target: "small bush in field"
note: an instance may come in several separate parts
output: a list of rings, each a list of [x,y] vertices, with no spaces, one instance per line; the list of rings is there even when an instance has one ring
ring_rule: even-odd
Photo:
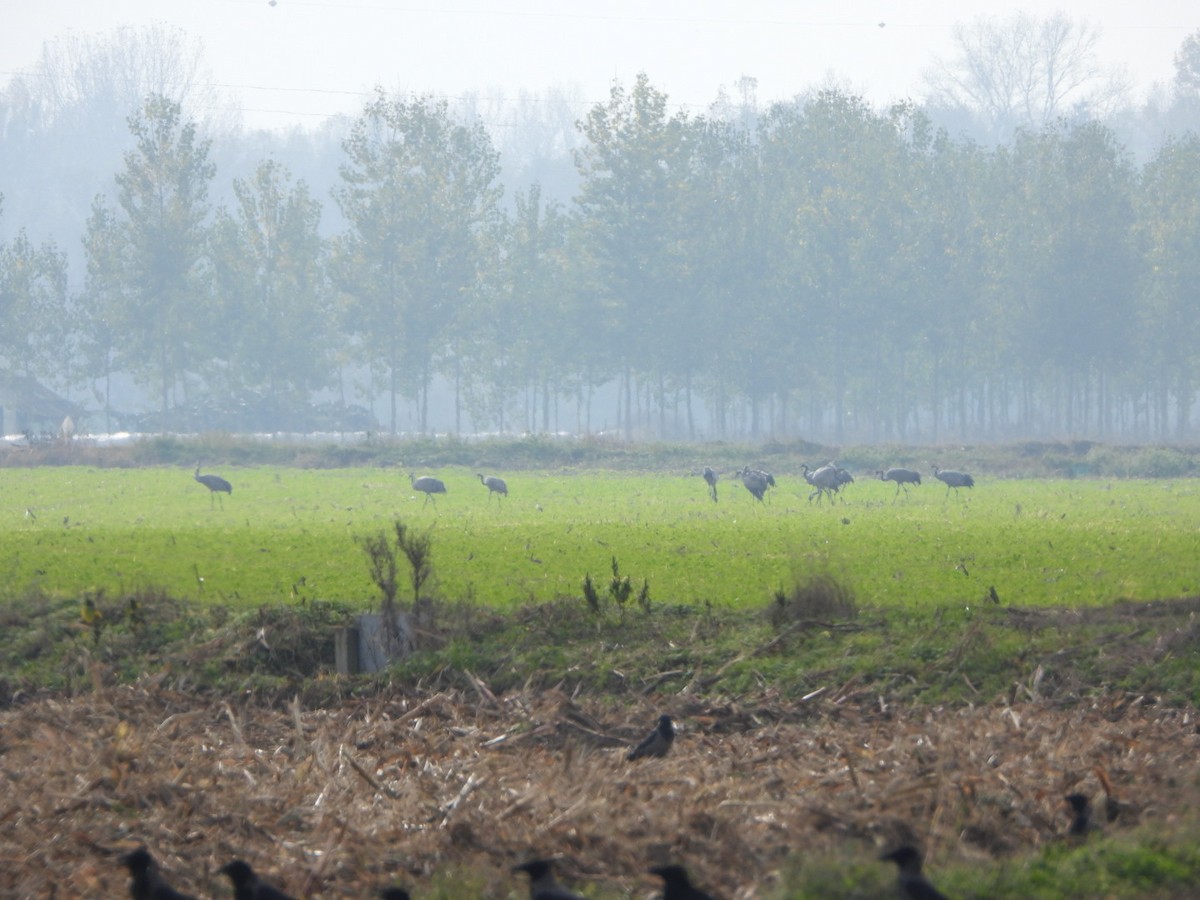
[[[811,621],[847,620],[856,618],[858,611],[853,592],[849,586],[827,573],[816,573],[799,580],[787,591],[780,589],[776,591],[769,615],[772,625],[777,628],[783,628],[796,623]]]

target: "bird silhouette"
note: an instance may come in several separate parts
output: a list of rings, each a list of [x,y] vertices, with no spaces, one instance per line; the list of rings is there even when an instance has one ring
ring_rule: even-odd
[[[220,874],[225,874],[233,884],[235,900],[294,900],[290,896],[260,879],[249,864],[242,860],[237,859],[228,863],[219,870]]]
[[[692,885],[687,872],[682,866],[674,864],[652,867],[649,871],[663,879],[664,885],[662,900],[714,900],[711,896]]]
[[[908,484],[921,485],[920,473],[911,469],[894,467],[886,470],[877,472],[879,479],[885,481],[892,481],[896,483],[896,491],[894,498],[898,496],[902,487],[907,497],[908,493]]]
[[[196,900],[190,896],[174,889],[167,883],[160,870],[157,863],[145,847],[140,847],[120,857],[120,862],[127,867],[131,875],[130,892],[132,900]]]
[[[432,496],[435,494],[445,494],[447,491],[445,484],[442,480],[431,476],[424,476],[417,478],[410,472],[410,482],[414,490],[425,493],[425,505],[432,499],[436,508],[436,499]]]
[[[397,887],[387,887],[380,890],[379,897],[383,900],[411,900],[409,893],[405,889]]]
[[[744,486],[759,502],[764,502],[764,497],[768,489],[776,484],[773,475],[764,471],[751,469],[747,464],[739,473]]]
[[[1092,805],[1089,797],[1081,793],[1072,793],[1064,798],[1067,805],[1071,808],[1072,816],[1072,821],[1068,829],[1068,836],[1075,838],[1085,837],[1092,832],[1100,829],[1100,825],[1092,817]]]
[[[940,470],[935,464],[932,468],[934,476],[947,485],[946,497],[953,487],[957,496],[959,487],[973,488],[975,483],[973,478],[970,474],[963,472],[951,470]]]
[[[853,482],[853,478],[848,471],[831,463],[827,463],[814,470],[810,470],[807,464],[802,464],[802,474],[806,481],[816,489],[809,496],[810,503],[815,496],[819,505],[822,498],[827,495],[832,505],[835,496],[843,484]]]
[[[490,500],[493,494],[500,496],[507,497],[508,493],[507,485],[505,480],[496,476],[489,476],[485,477],[482,473],[477,475],[482,484],[488,488],[488,499]]]
[[[718,501],[717,492],[717,485],[718,477],[716,472],[710,466],[705,466],[702,471],[702,476],[709,488],[709,494],[711,499],[714,503]]]
[[[219,493],[226,493],[231,495],[232,489],[230,482],[220,476],[213,474],[200,474],[200,464],[198,461],[194,474],[194,480],[208,488],[210,492],[210,506],[212,503],[213,499],[220,499],[223,508],[223,499],[218,497]]]
[[[675,735],[675,730],[670,716],[665,714],[660,716],[656,726],[637,746],[630,750],[627,756],[627,760],[634,760],[645,757],[664,757],[671,748]]]
[[[947,900],[944,894],[937,890],[922,873],[921,854],[912,845],[903,845],[881,856],[880,859],[895,862],[899,868],[898,885],[901,894],[911,900]]]
[[[513,872],[525,872],[530,878],[530,894],[531,900],[583,900],[582,896],[563,887],[557,882],[551,861],[543,859],[535,859],[513,867]]]

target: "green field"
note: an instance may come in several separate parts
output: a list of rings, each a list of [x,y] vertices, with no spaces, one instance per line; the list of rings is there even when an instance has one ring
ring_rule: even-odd
[[[470,468],[438,469],[449,490],[433,504],[411,490],[406,473],[394,468],[309,469],[277,467],[219,468],[235,489],[216,506],[188,471],[172,468],[0,468],[0,566],[10,596],[34,589],[53,595],[163,589],[175,597],[248,606],[317,598],[373,605],[376,597],[359,539],[391,528],[397,517],[416,529],[432,528],[435,591],[441,597],[503,607],[579,594],[585,573],[607,584],[613,556],[637,586],[647,579],[653,603],[700,603],[737,607],[759,604],[806,572],[827,571],[851,587],[860,602],[884,605],[978,604],[993,586],[1004,605],[1097,605],[1121,598],[1154,599],[1200,592],[1200,494],[1193,480],[986,480],[957,497],[933,480],[894,501],[895,486],[860,476],[834,507],[808,502],[809,487],[798,477],[781,477],[767,504],[759,505],[732,476],[721,480],[719,504],[709,501],[703,481],[694,476],[598,471],[506,474],[511,492],[506,500],[491,499]]]

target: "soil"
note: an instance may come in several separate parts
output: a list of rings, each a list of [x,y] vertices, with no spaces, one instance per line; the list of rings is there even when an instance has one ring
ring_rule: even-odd
[[[650,896],[658,884],[646,867],[668,861],[685,863],[697,882],[721,897],[768,895],[795,854],[870,859],[901,841],[918,842],[932,865],[951,860],[995,860],[1061,840],[1070,819],[1062,798],[1078,790],[1114,814],[1113,829],[1157,819],[1168,828],[1197,801],[1198,712],[1143,697],[1115,696],[1062,708],[1043,702],[902,710],[846,689],[786,703],[766,692],[750,701],[674,696],[632,706],[568,696],[555,690],[496,696],[478,679],[471,691],[402,692],[315,709],[276,708],[167,690],[159,677],[133,686],[110,686],[97,674],[95,690],[81,697],[35,698],[0,711],[0,894],[6,897],[118,897],[129,890],[117,856],[144,842],[175,886],[200,896],[231,895],[217,868],[237,856],[297,897],[369,897],[383,884],[405,884],[418,899],[465,878],[465,896],[524,897],[526,886],[509,868],[534,855],[555,857],[563,882],[605,895]],[[680,733],[666,758],[626,761],[627,748],[647,733],[662,711],[674,715]]]

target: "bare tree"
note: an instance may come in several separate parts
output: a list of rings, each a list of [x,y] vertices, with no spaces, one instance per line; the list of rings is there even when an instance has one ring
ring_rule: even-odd
[[[138,29],[125,25],[105,35],[70,33],[45,43],[28,87],[49,120],[82,116],[87,120],[76,123],[92,131],[105,124],[123,130],[124,120],[138,110],[148,95],[162,96],[178,104],[193,119],[209,119],[220,104],[211,74],[203,62],[203,42],[174,27],[158,24]]]
[[[1175,77],[1174,84],[1176,92],[1182,95],[1185,94],[1192,98],[1200,97],[1200,31],[1196,31],[1187,37],[1182,43],[1174,58]]]
[[[1005,18],[985,17],[954,25],[953,36],[958,55],[952,60],[937,60],[925,74],[929,106],[950,109],[968,109],[980,116],[992,139],[1005,140],[1018,128],[1040,129],[1065,116],[1106,116],[1128,93],[1127,79],[1120,70],[1100,65],[1095,50],[1101,34],[1100,27],[1056,13],[1041,20],[1026,12],[1017,12]]]

